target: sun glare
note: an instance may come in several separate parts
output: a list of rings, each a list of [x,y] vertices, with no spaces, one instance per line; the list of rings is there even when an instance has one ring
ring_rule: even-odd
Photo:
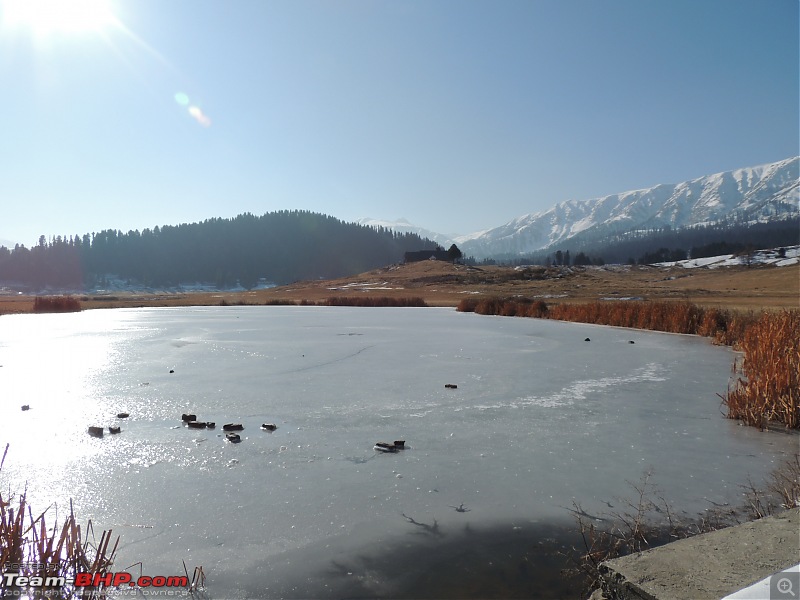
[[[97,32],[115,23],[116,19],[111,9],[109,0],[0,0],[0,19],[5,26],[30,28],[35,35],[45,35],[53,33],[72,33]]]

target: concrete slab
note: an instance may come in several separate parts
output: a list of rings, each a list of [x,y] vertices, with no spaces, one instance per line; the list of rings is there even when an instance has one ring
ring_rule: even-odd
[[[773,574],[797,564],[800,556],[800,508],[794,508],[774,516],[677,541],[654,549],[608,561],[600,566],[603,593],[610,600],[717,600],[753,584]]]

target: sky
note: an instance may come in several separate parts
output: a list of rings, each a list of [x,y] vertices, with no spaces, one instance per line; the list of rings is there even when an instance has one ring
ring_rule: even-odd
[[[34,245],[40,237],[81,235],[107,229],[130,230],[294,209],[324,213],[349,222],[362,218],[399,219],[444,234],[465,234],[502,225],[515,217],[545,210],[566,199],[582,200],[773,162],[800,154],[798,0],[0,0],[0,243]]]

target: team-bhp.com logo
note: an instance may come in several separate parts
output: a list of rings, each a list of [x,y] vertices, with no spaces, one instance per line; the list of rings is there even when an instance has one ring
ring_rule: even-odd
[[[73,576],[31,576],[13,572],[2,573],[2,586],[5,590],[14,589],[38,588],[47,589],[73,588],[77,591],[87,588],[133,587],[154,589],[171,588],[189,588],[188,576],[153,576],[141,575],[135,579],[130,573],[124,572],[100,573],[80,572]]]

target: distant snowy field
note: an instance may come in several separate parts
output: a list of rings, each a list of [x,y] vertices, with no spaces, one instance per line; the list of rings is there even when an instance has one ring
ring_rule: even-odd
[[[664,267],[679,266],[689,269],[704,267],[711,268],[741,266],[752,264],[771,265],[780,267],[800,264],[800,246],[790,246],[784,248],[783,257],[778,249],[758,250],[747,256],[728,254],[718,256],[657,263],[653,266],[660,266]]]

